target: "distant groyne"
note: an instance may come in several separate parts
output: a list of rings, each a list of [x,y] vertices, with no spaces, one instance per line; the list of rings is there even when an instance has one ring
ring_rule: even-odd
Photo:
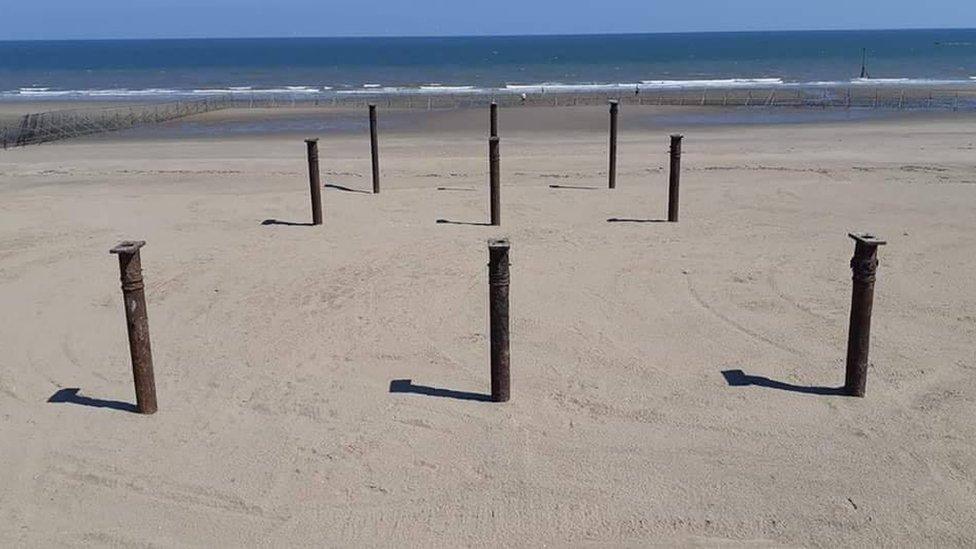
[[[4,149],[120,130],[142,125],[156,124],[233,106],[228,97],[211,97],[197,100],[168,102],[159,104],[84,108],[50,111],[22,115],[17,122],[0,127],[0,146]]]

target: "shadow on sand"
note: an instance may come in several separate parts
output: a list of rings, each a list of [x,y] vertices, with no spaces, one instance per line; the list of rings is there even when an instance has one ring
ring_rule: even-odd
[[[315,226],[310,222],[296,222],[282,221],[274,219],[267,219],[261,222],[261,224],[266,226],[270,225],[293,226]]]
[[[589,186],[560,185],[558,184],[551,184],[547,187],[554,189],[560,189],[583,190],[603,190],[599,187]]]
[[[99,408],[104,408],[135,413],[139,412],[134,404],[124,402],[98,399],[83,396],[78,394],[80,390],[79,388],[65,388],[57,391],[46,401],[50,403],[66,403]]]
[[[606,220],[609,223],[664,223],[668,221],[665,219],[644,219],[622,218],[610,218]]]
[[[418,385],[413,384],[411,379],[391,380],[389,393],[409,393],[430,396],[472,401],[487,402],[491,402],[491,396],[486,394],[458,391]]]
[[[753,386],[757,386],[804,394],[825,395],[846,396],[843,386],[839,387],[800,386],[777,381],[761,376],[746,375],[742,370],[726,370],[721,372],[729,386],[734,387]]]
[[[445,219],[437,219],[435,223],[440,224],[466,225],[473,226],[491,226],[491,224],[487,222],[468,222],[456,221]]]
[[[356,193],[367,194],[374,194],[370,191],[364,190],[351,188],[339,185],[333,184],[325,184],[324,187],[330,189],[339,190],[339,191]]]

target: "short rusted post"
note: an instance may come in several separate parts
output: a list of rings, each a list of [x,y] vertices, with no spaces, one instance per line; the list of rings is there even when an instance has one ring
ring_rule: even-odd
[[[862,397],[865,395],[867,371],[869,363],[869,348],[871,319],[873,304],[874,288],[878,263],[877,258],[877,247],[887,243],[870,234],[864,233],[850,233],[850,237],[855,240],[855,251],[850,263],[853,274],[853,285],[846,364],[845,393],[850,396]]]
[[[618,117],[618,101],[614,100],[609,102],[610,108],[610,122],[609,145],[609,170],[608,183],[610,189],[614,189],[616,182],[617,139]]]
[[[496,102],[492,101],[490,105],[490,137],[498,137],[498,106]]]
[[[507,402],[510,398],[510,358],[509,335],[509,293],[510,281],[509,256],[510,244],[507,239],[492,239],[488,241],[489,253],[490,360],[491,388],[491,401],[496,402]]]
[[[370,138],[371,146],[372,174],[373,193],[377,195],[380,191],[380,177],[379,162],[378,139],[376,104],[371,104],[368,106],[369,110]]]
[[[322,225],[322,219],[321,189],[319,168],[317,139],[306,139],[310,188],[311,203],[312,211],[312,221],[313,225]]]
[[[668,222],[677,222],[679,211],[679,194],[681,163],[681,151],[683,135],[671,135],[670,154],[669,193],[668,210]]]
[[[490,224],[494,226],[500,226],[500,139],[496,135],[489,138],[489,155],[490,187]]]
[[[144,286],[141,268],[140,248],[145,245],[145,241],[123,241],[110,250],[110,254],[118,254],[125,313],[138,412],[144,414],[154,414],[157,410],[157,404]]]

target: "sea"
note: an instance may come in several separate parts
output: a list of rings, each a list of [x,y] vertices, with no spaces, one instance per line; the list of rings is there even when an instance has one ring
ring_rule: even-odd
[[[871,85],[976,87],[976,29],[900,30],[643,34],[540,36],[199,39],[49,41],[0,41],[0,101],[166,99],[220,95],[268,95],[314,98],[351,94],[479,94],[672,89]]]

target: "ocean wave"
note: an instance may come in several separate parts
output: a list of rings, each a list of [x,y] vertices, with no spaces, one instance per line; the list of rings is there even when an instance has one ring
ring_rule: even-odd
[[[442,94],[469,94],[488,93],[490,90],[473,86],[452,86],[426,85],[418,87],[397,87],[393,86],[379,87],[370,87],[363,89],[341,90],[334,92],[340,95],[419,95]]]
[[[385,87],[370,85],[366,85],[363,89],[341,90],[336,91],[335,93],[341,95],[354,95],[359,94],[366,95],[393,94],[400,93],[398,92],[404,88],[389,87]]]
[[[256,89],[249,87],[208,88],[190,90],[190,93],[197,95],[234,95],[239,94],[244,95],[277,94],[295,94],[320,93],[323,89],[307,86],[287,86],[276,88],[262,88]]]
[[[507,84],[504,89],[511,92],[520,93],[545,93],[549,92],[562,93],[585,92],[616,91],[621,90],[634,91],[638,85],[637,83],[588,83],[574,84],[554,83],[524,84]]]
[[[641,81],[641,88],[662,88],[666,89],[673,88],[731,88],[780,86],[785,84],[782,78],[730,78],[728,79],[710,79],[688,80],[645,80]]]
[[[291,97],[329,97],[347,95],[435,95],[440,94],[471,95],[482,94],[611,93],[630,94],[636,91],[648,92],[674,90],[737,89],[784,89],[822,88],[914,86],[962,86],[971,87],[976,85],[976,75],[957,79],[904,78],[856,78],[845,80],[801,81],[784,81],[781,77],[671,80],[645,80],[638,82],[604,83],[570,83],[552,82],[530,83],[510,83],[498,88],[470,85],[433,83],[409,86],[384,85],[369,83],[351,88],[347,86],[334,89],[330,86],[286,85],[263,88],[248,86],[235,86],[189,89],[167,88],[152,88],[60,89],[48,86],[27,86],[0,92],[0,99],[94,99],[159,98],[168,99],[210,97],[223,95],[237,97],[265,97],[274,96]]]
[[[879,85],[883,86],[890,85],[919,86],[938,86],[964,84],[971,84],[974,80],[971,76],[969,80],[955,79],[937,79],[915,78],[855,78],[851,79],[850,83],[856,85]]]
[[[437,84],[431,84],[429,85],[420,86],[419,91],[430,93],[475,93],[482,91],[474,86],[448,86]]]

